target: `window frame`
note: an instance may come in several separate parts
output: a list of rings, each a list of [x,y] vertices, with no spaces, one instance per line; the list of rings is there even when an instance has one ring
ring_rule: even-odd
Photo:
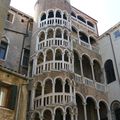
[[[7,18],[6,16],[6,21],[10,23],[13,23],[15,18],[15,13],[11,11],[8,11]],[[8,14],[12,14],[13,15],[12,20],[13,21],[8,20]]]

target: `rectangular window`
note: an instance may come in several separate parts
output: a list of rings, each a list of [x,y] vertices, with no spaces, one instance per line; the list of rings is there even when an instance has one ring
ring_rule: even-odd
[[[30,53],[30,50],[26,49],[24,49],[23,59],[22,64],[24,66],[28,66]]]
[[[3,84],[5,83],[0,82],[0,107],[3,107],[13,110],[15,109],[16,100],[17,92],[17,86],[13,85]]]
[[[4,61],[6,54],[8,44],[5,42],[1,41],[0,48],[0,59],[3,59]]]
[[[10,12],[8,12],[7,16],[7,20],[12,23],[14,18],[14,14],[13,14]]]

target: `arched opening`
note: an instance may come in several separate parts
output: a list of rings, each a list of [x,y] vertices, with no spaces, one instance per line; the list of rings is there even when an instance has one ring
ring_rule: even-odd
[[[88,43],[89,43],[88,40],[88,38],[86,34],[82,32],[79,32],[79,36],[81,41]]]
[[[46,55],[46,61],[52,61],[53,59],[53,54],[52,50],[48,49],[50,50],[47,50]]]
[[[84,115],[83,101],[82,100],[80,95],[78,94],[76,94],[76,99],[77,107],[78,113],[77,111],[78,115],[78,116],[77,120],[85,120]],[[89,120],[89,119],[88,118],[88,120]]]
[[[92,46],[96,46],[96,40],[92,37],[90,37],[90,43]]]
[[[68,33],[65,29],[64,34],[64,36],[63,36],[65,40],[68,40]]]
[[[56,17],[59,18],[61,18],[61,12],[59,11],[56,12]]]
[[[58,50],[57,48],[55,56],[55,60],[62,60],[62,52],[59,48]]]
[[[76,28],[72,26],[72,33],[73,37],[77,38],[78,37],[77,34],[77,29]]]
[[[52,114],[50,110],[45,110],[43,116],[44,119],[42,120],[52,120]]]
[[[75,18],[76,18],[76,15],[72,10],[71,15],[72,16]]]
[[[49,78],[47,81],[46,79],[44,90],[44,94],[47,94],[52,93],[52,82]]]
[[[108,120],[107,114],[107,110],[108,110],[105,103],[101,101],[99,104],[99,110],[100,116],[100,120]]]
[[[84,76],[92,80],[93,80],[92,72],[90,60],[88,57],[89,56],[83,55],[82,58],[82,64],[83,72]]]
[[[41,17],[41,21],[45,20],[46,18],[46,14],[44,12]]]
[[[54,33],[53,29],[49,29],[47,33],[47,39],[49,39],[54,37]]]
[[[57,78],[55,82],[55,92],[63,92],[63,87],[62,80],[59,78]]]
[[[34,113],[33,120],[40,120],[40,117],[38,113]]]
[[[35,97],[41,96],[42,94],[42,88],[41,83],[38,82],[35,90]]]
[[[55,37],[58,38],[62,38],[62,33],[61,29],[57,29],[56,32]]]
[[[65,51],[64,57],[64,61],[69,62],[69,56],[68,58],[69,54],[68,51]]]
[[[64,12],[63,17],[63,19],[67,20],[67,16]]]
[[[71,120],[71,111],[68,107],[66,110],[66,119],[64,120]]]
[[[41,41],[45,40],[45,33],[43,32],[41,32],[39,36],[39,42],[43,42]]]
[[[37,65],[43,63],[44,57],[43,53],[39,53],[37,60]]]
[[[48,16],[48,18],[54,18],[54,12],[53,11],[49,11]]]
[[[102,82],[101,77],[102,77],[102,73],[100,65],[95,59],[93,62],[93,66],[95,79],[96,81],[101,83]]]
[[[66,93],[70,93],[70,86],[68,80],[66,80],[65,83],[65,91]]]
[[[81,73],[80,61],[78,53],[75,51],[74,52],[74,72],[80,75]]]
[[[89,25],[89,26],[94,28],[94,24],[89,21],[87,21],[87,25]]]
[[[97,112],[95,103],[93,99],[91,98],[87,98],[87,103],[86,107],[87,111],[87,119],[90,120],[97,120]]]
[[[78,20],[84,22],[82,23],[86,23],[86,22],[84,18],[80,16],[77,16]]]
[[[105,63],[104,65],[105,69],[105,70],[107,81],[108,84],[116,80],[115,71],[114,73],[114,68],[112,60],[108,59]]]
[[[55,120],[63,120],[63,113],[62,109],[58,108],[57,110],[56,108],[55,115]]]
[[[118,101],[113,101],[111,105],[111,109],[112,117],[113,120],[120,120],[120,102]]]

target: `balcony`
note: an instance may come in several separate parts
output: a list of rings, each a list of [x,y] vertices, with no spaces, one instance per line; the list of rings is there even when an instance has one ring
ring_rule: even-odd
[[[99,91],[104,92],[106,92],[106,88],[105,84],[100,83],[96,82],[95,82],[92,80],[88,78],[84,77],[83,76],[83,80],[81,76],[82,75],[75,74],[75,78],[74,78],[76,82],[76,83],[81,84],[85,84],[87,86],[92,87]]]
[[[72,65],[68,63],[70,62],[66,62],[64,61],[65,62],[59,61],[48,61],[50,62],[46,62],[39,65],[37,65],[36,70],[36,74],[40,74],[45,71],[53,71],[51,70],[58,71],[62,70],[65,71],[72,71],[71,67]]]
[[[40,22],[39,27],[40,28],[49,27],[50,26],[54,26],[58,25],[59,26],[63,26],[69,29],[70,29],[70,22],[67,21],[67,20],[60,18],[49,18],[47,19],[46,19]]]
[[[52,39],[47,39],[42,41],[38,43],[38,50],[40,50],[46,47],[56,47],[61,46],[66,48],[70,48],[69,41],[61,38],[50,38]]]
[[[72,102],[71,96],[70,93],[64,93],[66,94],[60,93],[53,93],[55,94],[52,93],[50,94],[45,95],[43,96],[44,97],[40,96],[34,99],[34,109],[37,109],[41,107],[42,106],[46,106],[55,105],[60,104],[58,105],[63,104],[67,104],[71,102]]]

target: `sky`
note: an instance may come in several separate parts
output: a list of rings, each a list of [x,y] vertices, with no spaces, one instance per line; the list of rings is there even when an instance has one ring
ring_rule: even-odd
[[[118,23],[120,20],[120,0],[71,0],[71,5],[75,7],[85,13],[98,21],[98,30],[100,35],[106,31],[114,25]],[[12,6],[23,12],[32,16],[34,16],[34,5],[37,0],[11,0],[11,6]]]

